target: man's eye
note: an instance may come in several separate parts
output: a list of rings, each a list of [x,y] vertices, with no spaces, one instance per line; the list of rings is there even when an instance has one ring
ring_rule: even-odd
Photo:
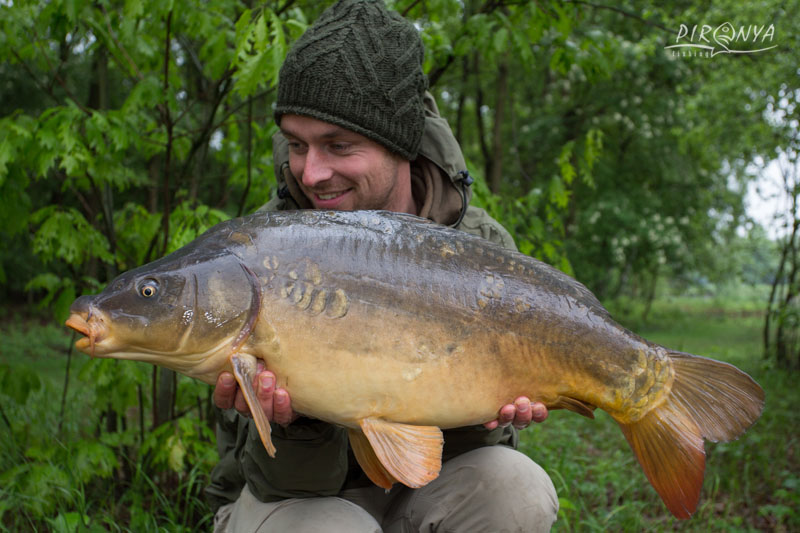
[[[297,142],[289,142],[288,146],[290,151],[294,153],[301,153],[305,151],[306,149],[305,145],[301,143]]]
[[[350,144],[348,143],[334,143],[330,145],[331,150],[336,153],[341,153],[346,152],[350,149]]]

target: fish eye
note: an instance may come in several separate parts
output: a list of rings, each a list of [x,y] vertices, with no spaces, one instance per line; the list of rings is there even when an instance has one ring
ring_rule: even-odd
[[[140,286],[139,291],[141,295],[146,298],[150,298],[156,295],[158,291],[158,285],[156,281],[152,280],[147,280],[144,284]]]

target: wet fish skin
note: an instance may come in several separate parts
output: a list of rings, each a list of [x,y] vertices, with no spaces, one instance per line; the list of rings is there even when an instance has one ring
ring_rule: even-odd
[[[387,487],[396,481],[419,487],[439,475],[442,429],[481,423],[496,417],[498,408],[522,394],[553,408],[566,408],[590,417],[595,406],[608,412],[620,425],[651,482],[675,515],[686,519],[696,508],[704,467],[703,439],[731,440],[756,421],[763,407],[763,391],[748,376],[727,364],[672,351],[642,339],[614,322],[596,298],[581,284],[548,265],[472,236],[407,215],[374,212],[302,212],[260,213],[220,224],[176,253],[120,276],[100,295],[77,299],[68,325],[88,335],[77,346],[96,355],[150,361],[213,384],[221,370],[233,371],[252,407],[257,405],[251,379],[256,359],[263,359],[290,393],[296,411],[347,427],[360,464],[376,483]],[[267,450],[272,450],[268,422],[255,420]],[[143,294],[150,285],[156,286],[156,297]]]

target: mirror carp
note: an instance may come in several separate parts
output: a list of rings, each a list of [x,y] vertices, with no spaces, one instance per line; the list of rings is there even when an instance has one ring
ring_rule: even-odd
[[[184,247],[160,259],[120,275],[99,294],[77,298],[66,325],[83,334],[75,346],[93,356],[137,360],[160,365],[213,385],[221,371],[233,372],[250,407],[263,444],[274,458],[269,422],[258,407],[253,383],[259,358],[288,392],[296,412],[346,427],[356,459],[373,482],[388,489],[395,482],[418,488],[437,478],[441,465],[442,429],[481,424],[496,418],[500,407],[522,396],[592,418],[594,408],[601,408],[617,421],[650,482],[674,516],[688,519],[697,507],[705,468],[704,440],[727,441],[737,438],[761,415],[765,393],[749,376],[729,364],[668,349],[649,342],[617,324],[590,291],[570,277],[544,263],[469,234],[408,215],[374,211],[337,212],[297,211],[259,213],[220,223]]]

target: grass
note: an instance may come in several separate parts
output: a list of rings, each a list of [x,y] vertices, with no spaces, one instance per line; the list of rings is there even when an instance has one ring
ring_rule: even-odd
[[[211,530],[210,514],[199,493],[215,460],[214,446],[189,416],[173,428],[160,429],[141,440],[136,425],[135,390],[143,384],[146,398],[150,377],[147,365],[94,361],[74,353],[64,418],[59,411],[71,335],[56,323],[7,314],[1,322],[0,380],[0,531],[174,531]],[[674,520],[646,479],[615,422],[601,410],[594,421],[563,411],[554,411],[546,422],[523,432],[521,448],[548,471],[559,493],[561,508],[554,532],[614,531],[800,531],[800,469],[797,458],[800,387],[795,386],[798,375],[775,369],[763,360],[760,340],[762,320],[756,304],[728,299],[684,298],[655,302],[646,324],[640,321],[642,306],[625,301],[610,307],[622,324],[650,340],[672,348],[731,362],[752,375],[767,392],[764,415],[741,439],[730,443],[706,443],[707,468],[699,509],[690,521]],[[118,402],[129,423],[113,434],[105,431],[100,407]],[[190,402],[200,393],[188,384]]]
[[[763,359],[760,339],[763,317],[752,306],[697,298],[683,298],[655,303],[647,324],[641,323],[639,306],[628,303],[615,305],[614,314],[623,324],[652,341],[668,347],[732,363],[750,374],[766,391],[766,405],[762,416],[740,440],[728,443],[706,443],[707,467],[699,508],[689,521],[673,519],[649,484],[616,423],[608,415],[598,410],[596,420],[590,420],[566,412],[557,411],[540,427],[523,432],[522,449],[547,470],[553,480],[560,498],[561,508],[554,531],[800,531],[800,497],[797,492],[800,476],[797,456],[799,417],[796,407],[800,392],[795,383],[798,375],[771,368]]]

